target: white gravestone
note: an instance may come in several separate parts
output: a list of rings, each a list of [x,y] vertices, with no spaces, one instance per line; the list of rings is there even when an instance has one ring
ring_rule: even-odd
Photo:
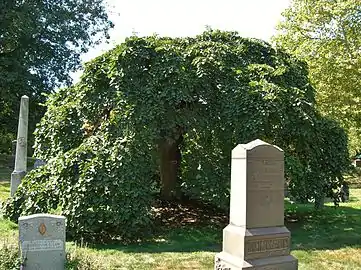
[[[66,221],[65,217],[61,216],[45,214],[37,214],[33,215],[20,217],[18,221],[19,225],[19,239],[21,251],[21,259],[24,263],[25,270],[64,270],[65,268],[66,257],[65,246],[66,241],[65,238],[66,227],[65,223]]]
[[[247,144],[240,144],[232,150],[231,175],[230,218],[230,223],[223,231],[223,251],[217,254],[215,260],[215,270],[253,269],[262,270],[298,270],[298,262],[290,253],[290,233],[284,225],[284,152],[279,148],[259,140],[255,140]]]
[[[27,146],[28,124],[29,102],[29,98],[24,95],[21,99],[19,118],[18,126],[17,141],[16,148],[15,163],[15,167],[13,172],[11,175],[11,182],[10,195],[13,196],[21,182],[22,178],[25,176],[27,168]]]

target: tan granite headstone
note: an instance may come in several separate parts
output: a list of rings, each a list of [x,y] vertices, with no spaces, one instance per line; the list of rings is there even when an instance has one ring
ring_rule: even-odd
[[[223,250],[215,256],[215,270],[251,269],[264,270],[293,270],[298,269],[298,261],[290,253],[290,232],[284,225],[284,152],[279,148],[259,140],[255,140],[247,144],[240,144],[232,150],[231,177],[230,218],[230,223],[223,231]]]

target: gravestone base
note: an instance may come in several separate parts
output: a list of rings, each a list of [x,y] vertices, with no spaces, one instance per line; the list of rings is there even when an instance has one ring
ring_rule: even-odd
[[[268,257],[290,255],[290,233],[288,229],[283,226],[278,227],[256,228],[245,229],[247,228],[230,224],[223,229],[223,251],[231,255],[249,260]]]
[[[229,224],[223,231],[223,251],[216,256],[215,270],[249,269],[266,270],[293,270],[298,269],[297,259],[290,255],[290,232],[285,226],[262,228],[254,228],[246,229],[245,227]]]
[[[298,270],[298,264],[297,259],[290,255],[273,257],[257,259],[245,261],[240,258],[232,255],[225,252],[221,252],[216,255],[215,260],[215,270],[239,270],[243,269],[250,270]]]
[[[15,193],[22,180],[26,174],[26,172],[24,171],[14,171],[11,175],[11,181],[10,194],[12,197]]]

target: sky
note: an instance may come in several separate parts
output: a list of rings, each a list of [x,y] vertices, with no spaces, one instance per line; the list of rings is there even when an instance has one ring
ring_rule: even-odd
[[[208,25],[213,29],[236,31],[243,37],[252,37],[262,39],[268,41],[275,32],[275,27],[281,18],[281,13],[290,5],[290,0],[107,0],[107,5],[108,15],[115,26],[110,32],[110,39],[108,44],[103,43],[89,50],[89,52],[81,56],[82,62],[88,61],[112,48],[117,44],[123,42],[125,38],[135,33],[139,36],[144,36],[151,35],[155,33],[161,36],[194,36],[203,32]],[[73,82],[78,82],[81,71],[72,74]]]

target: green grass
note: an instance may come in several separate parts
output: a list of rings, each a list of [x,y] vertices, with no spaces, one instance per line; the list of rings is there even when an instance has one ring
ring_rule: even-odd
[[[0,201],[4,201],[5,199],[9,197],[10,193],[10,183],[8,182],[0,182]]]
[[[142,243],[129,245],[114,244],[104,245],[88,245],[70,242],[67,243],[67,248],[70,253],[71,263],[80,265],[79,269],[209,269],[213,269],[213,262],[215,253],[221,251],[222,233],[222,228],[218,226],[196,227],[189,225],[183,227],[165,229],[150,241]],[[361,189],[351,189],[351,198],[350,202],[340,204],[339,208],[335,208],[330,204],[320,211],[314,211],[313,205],[302,205],[286,203],[286,225],[292,232],[292,253],[299,261],[299,269],[319,270],[340,269],[361,269]],[[0,219],[0,238],[15,238],[17,231],[17,225]]]
[[[213,269],[214,253],[220,249],[219,245],[215,246],[200,239],[190,239],[199,233],[193,231],[177,230],[178,236],[172,239],[172,236],[168,236],[163,242],[159,239],[160,242],[148,243],[127,246],[117,245],[77,248],[74,244],[69,244],[67,247],[71,254],[73,260],[80,260],[82,265],[86,265],[86,261],[91,262],[92,267],[88,269]],[[202,233],[202,236],[207,237],[214,234],[213,230],[211,232]]]
[[[114,244],[102,245],[89,245],[71,242],[67,242],[67,249],[71,260],[67,269],[95,269],[99,270],[114,269],[213,269],[214,253],[221,251],[223,225],[210,225],[201,227],[190,224],[183,226],[163,228],[160,234],[154,236],[154,239],[141,243],[129,245]],[[299,270],[326,270],[335,269],[342,270],[361,269],[361,189],[350,189],[351,197],[350,202],[340,204],[339,208],[334,208],[332,204],[327,204],[324,209],[317,211],[313,210],[313,205],[292,204],[286,200],[286,225],[292,233],[292,253],[299,261]],[[17,235],[17,225],[0,217],[0,241],[16,243]],[[9,194],[10,169],[0,169],[0,178],[7,182],[0,182],[0,200],[4,200]]]
[[[8,220],[6,220],[2,218],[0,218],[0,239],[5,239],[12,238],[18,234],[17,230],[18,228],[17,224],[14,223]]]
[[[11,171],[12,170],[7,167],[1,166],[1,163],[0,166],[0,202],[5,200],[10,194],[10,185]]]
[[[287,213],[289,216],[289,221],[286,225],[290,230],[292,234],[292,254],[299,259],[299,269],[316,269],[320,270],[337,269],[361,269],[361,189],[351,189],[351,202],[343,203],[336,209],[330,204],[320,211],[314,211],[311,205],[287,205]],[[295,222],[291,223],[293,216]]]
[[[7,167],[0,167],[0,182],[9,182],[11,177],[11,169]]]
[[[347,203],[342,203],[336,210],[330,203],[321,211],[315,211],[312,205],[306,205],[286,204],[286,225],[292,232],[292,253],[299,261],[299,269],[313,270],[348,269],[361,269],[361,189],[352,189],[351,194],[351,201]],[[165,231],[163,235],[156,238],[152,242],[126,246],[118,245],[102,245],[75,249],[74,244],[67,246],[73,251],[74,257],[93,262],[96,267],[90,269],[213,269],[213,262],[215,253],[221,251],[222,228],[216,227],[209,227],[197,229],[190,227],[192,226]]]
[[[13,159],[11,156],[7,155],[0,154],[0,201],[3,201],[9,196],[10,192],[10,182],[12,170],[13,169],[9,167],[13,162],[12,163]],[[35,158],[28,158],[28,163],[27,165],[28,169],[32,169],[34,162]]]

